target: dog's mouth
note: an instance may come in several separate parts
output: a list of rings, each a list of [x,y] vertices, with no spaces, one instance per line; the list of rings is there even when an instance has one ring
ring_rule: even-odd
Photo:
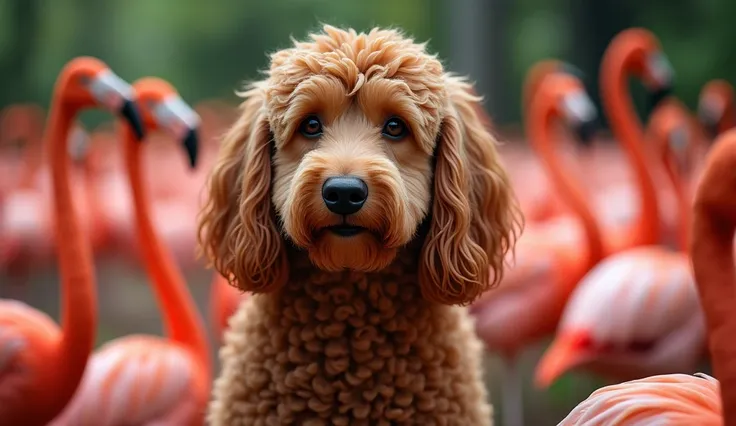
[[[366,228],[358,226],[345,224],[341,224],[339,225],[335,225],[325,228],[332,233],[339,236],[344,237],[349,237],[357,235],[367,230]]]

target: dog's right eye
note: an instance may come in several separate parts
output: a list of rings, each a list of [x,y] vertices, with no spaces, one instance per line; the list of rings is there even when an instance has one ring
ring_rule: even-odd
[[[318,117],[314,116],[310,116],[304,119],[300,125],[299,130],[302,135],[308,138],[315,138],[321,136],[323,131],[321,122]]]

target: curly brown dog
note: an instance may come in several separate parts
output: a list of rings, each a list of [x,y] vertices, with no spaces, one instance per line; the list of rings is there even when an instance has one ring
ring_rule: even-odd
[[[216,383],[207,421],[214,425],[360,425],[365,424],[492,425],[492,411],[482,379],[480,346],[465,307],[502,278],[504,256],[513,246],[523,223],[505,171],[500,165],[495,140],[478,118],[479,102],[468,82],[445,72],[437,58],[396,30],[373,30],[367,34],[325,26],[324,32],[272,55],[268,76],[245,91],[240,118],[225,137],[208,185],[209,195],[200,220],[200,243],[216,269],[240,289],[254,293],[231,319],[220,356],[224,368]]]

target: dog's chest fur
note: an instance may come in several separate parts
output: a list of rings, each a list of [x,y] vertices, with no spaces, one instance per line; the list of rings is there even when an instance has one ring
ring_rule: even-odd
[[[293,259],[289,283],[275,294],[254,296],[245,302],[233,319],[221,355],[224,370],[215,387],[215,399],[210,414],[212,424],[296,424],[323,425],[398,424],[491,425],[491,412],[480,371],[481,346],[475,337],[465,309],[429,303],[422,298],[412,266],[400,261],[380,273],[368,274],[350,272],[328,273],[316,270],[305,259]]]

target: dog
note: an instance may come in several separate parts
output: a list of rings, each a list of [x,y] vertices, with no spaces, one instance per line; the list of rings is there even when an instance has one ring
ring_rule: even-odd
[[[252,292],[231,318],[220,353],[222,370],[215,384],[207,421],[213,425],[352,425],[383,424],[492,425],[492,410],[482,378],[482,349],[465,306],[503,279],[504,261],[523,228],[523,219],[507,175],[500,162],[495,140],[478,113],[481,100],[467,80],[445,71],[437,57],[396,29],[374,29],[366,34],[325,25],[323,31],[272,55],[267,77],[246,87],[237,121],[226,134],[207,184],[208,196],[199,219],[199,246],[214,268],[242,291]]]

